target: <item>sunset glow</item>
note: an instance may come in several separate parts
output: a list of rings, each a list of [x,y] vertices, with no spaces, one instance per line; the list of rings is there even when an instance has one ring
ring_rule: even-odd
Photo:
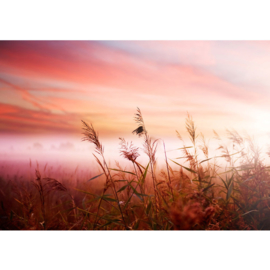
[[[228,127],[254,135],[259,142],[267,143],[270,126],[269,88],[270,84],[270,43],[254,41],[116,41],[16,41],[12,42],[0,41],[0,123],[1,153],[9,154],[11,149],[23,151],[30,157],[34,150],[38,150],[37,144],[49,151],[56,149],[73,148],[78,150],[89,147],[81,143],[81,119],[91,122],[99,132],[102,140],[109,141],[117,148],[119,136],[136,142],[136,136],[131,133],[137,127],[133,119],[137,106],[141,109],[149,132],[153,137],[166,139],[168,144],[177,140],[175,129],[184,135],[186,113],[190,112],[199,130],[208,138],[213,138],[213,128],[222,135]]]

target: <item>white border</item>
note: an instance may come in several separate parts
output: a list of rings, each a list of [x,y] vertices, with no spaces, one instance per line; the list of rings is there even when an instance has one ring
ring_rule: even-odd
[[[267,1],[233,0],[220,1],[212,0],[199,0],[179,1],[142,0],[130,1],[126,0],[72,1],[47,0],[47,1],[12,0],[1,2],[0,30],[0,40],[42,40],[46,39],[61,40],[165,40],[254,40],[269,39],[269,24],[270,19]]]

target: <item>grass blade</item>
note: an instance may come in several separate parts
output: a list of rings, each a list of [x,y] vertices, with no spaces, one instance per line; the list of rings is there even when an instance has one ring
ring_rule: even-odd
[[[118,193],[124,190],[128,187],[128,184],[120,188],[117,192]]]
[[[136,174],[132,173],[132,172],[120,170],[112,168],[108,168],[111,170],[122,172],[131,174],[136,176]]]
[[[182,167],[190,172],[194,173],[195,174],[197,173],[195,171],[180,164],[170,159],[171,161],[178,165]]]
[[[105,173],[103,173],[98,175],[94,177],[92,177],[92,178],[88,180],[88,182],[93,180],[99,177]]]

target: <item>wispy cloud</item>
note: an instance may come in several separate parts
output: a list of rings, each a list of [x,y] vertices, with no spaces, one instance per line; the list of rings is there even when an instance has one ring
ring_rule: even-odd
[[[270,113],[268,106],[270,81],[267,71],[270,67],[269,42],[257,42],[163,41],[115,41],[90,42],[38,41],[8,42],[0,41],[0,117],[1,133],[46,134],[64,133],[80,136],[80,119],[93,122],[104,136],[109,137],[119,134],[130,134],[134,127],[133,116],[136,107],[140,107],[145,115],[150,130],[160,136],[169,134],[185,117],[187,110],[191,113],[205,130],[211,125],[211,129],[217,126],[221,128],[231,124],[233,127],[240,126],[250,130],[254,129],[254,122]]]

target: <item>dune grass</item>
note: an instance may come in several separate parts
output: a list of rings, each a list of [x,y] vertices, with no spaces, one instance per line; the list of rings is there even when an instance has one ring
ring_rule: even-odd
[[[143,149],[148,158],[148,163],[142,164],[138,163],[137,159],[140,155],[139,147],[127,142],[124,138],[120,138],[120,145],[119,154],[125,158],[130,164],[130,169],[124,169],[118,162],[115,168],[110,168],[106,159],[104,148],[94,127],[83,121],[83,140],[94,145],[95,149],[94,157],[100,169],[100,173],[90,179],[78,181],[68,181],[64,179],[55,179],[46,175],[46,167],[42,174],[37,165],[34,179],[28,176],[0,177],[0,228],[10,230],[161,230],[257,230],[270,229],[270,180],[269,167],[263,163],[260,151],[250,137],[243,138],[235,131],[227,131],[232,147],[231,152],[215,131],[215,138],[219,143],[220,156],[209,157],[209,147],[203,135],[198,134],[192,117],[188,115],[186,121],[186,129],[191,143],[186,145],[181,135],[177,132],[178,137],[184,146],[178,150],[182,155],[176,160],[167,159],[166,144],[161,139],[155,140],[149,135],[140,108],[135,115],[135,120],[138,126],[133,132],[142,139]],[[162,145],[164,152],[164,169],[157,169],[156,152],[158,144]],[[216,162],[222,158],[227,165],[222,168]]]

